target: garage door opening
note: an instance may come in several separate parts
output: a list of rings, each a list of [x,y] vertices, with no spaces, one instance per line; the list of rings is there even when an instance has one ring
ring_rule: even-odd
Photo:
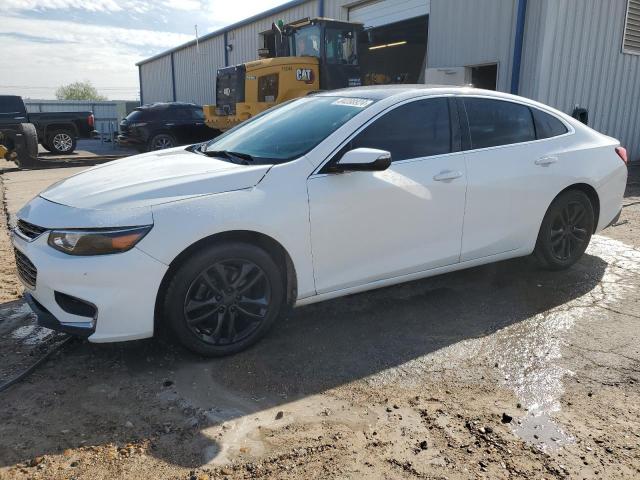
[[[365,33],[364,38],[360,46],[360,58],[363,81],[366,85],[384,84],[423,83],[424,77],[428,31],[428,17],[427,15],[369,29]]]
[[[495,63],[491,64],[468,67],[471,74],[471,83],[474,87],[484,89],[496,91],[497,85],[497,79],[498,65]]]

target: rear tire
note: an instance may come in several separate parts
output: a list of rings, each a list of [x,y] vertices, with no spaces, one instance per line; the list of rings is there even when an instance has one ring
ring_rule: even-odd
[[[589,244],[595,226],[594,209],[589,198],[584,192],[577,190],[570,190],[558,196],[552,203],[546,213],[541,225],[534,252],[536,257],[543,267],[553,270],[561,270],[569,268],[581,258]]]
[[[170,148],[175,147],[177,143],[175,139],[172,135],[165,133],[161,133],[153,136],[148,143],[148,151],[162,150]]]
[[[75,150],[77,145],[75,137],[73,133],[67,130],[57,130],[50,133],[47,137],[46,143],[47,145],[45,148],[51,152],[57,154],[70,154]]]
[[[264,336],[285,310],[285,289],[282,271],[267,252],[251,244],[234,242],[211,246],[190,256],[174,273],[167,287],[163,312],[165,322],[185,347],[198,354],[211,357],[229,355],[244,350]]]

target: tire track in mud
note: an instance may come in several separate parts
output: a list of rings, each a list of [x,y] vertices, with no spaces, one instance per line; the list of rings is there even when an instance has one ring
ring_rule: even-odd
[[[524,440],[543,450],[557,448],[573,440],[553,418],[561,409],[560,400],[564,393],[563,378],[576,374],[564,366],[563,350],[567,347],[571,331],[578,322],[606,322],[611,311],[637,318],[639,312],[625,312],[620,305],[635,295],[640,284],[640,250],[624,243],[601,235],[594,235],[586,253],[605,262],[604,272],[593,288],[555,307],[481,337],[462,341],[372,376],[367,380],[370,385],[399,385],[408,388],[416,387],[425,379],[456,377],[469,369],[484,372],[483,376],[498,373],[500,384],[515,394],[525,414],[512,423],[514,433]],[[582,292],[580,282],[561,286]],[[546,285],[537,285],[542,291]]]

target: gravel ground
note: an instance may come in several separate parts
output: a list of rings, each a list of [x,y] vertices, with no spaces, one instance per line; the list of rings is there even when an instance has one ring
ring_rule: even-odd
[[[66,346],[24,382],[0,394],[0,479],[65,479],[352,478],[640,478],[640,305],[637,300],[640,276],[640,168],[633,167],[621,221],[594,238],[586,256],[568,272],[554,273],[539,270],[530,259],[513,260],[300,308],[254,348],[232,357],[215,360],[198,358],[169,343],[153,340],[112,345],[94,345],[78,341]],[[0,382],[62,339],[37,326],[23,305],[3,224],[0,233],[0,302]],[[27,181],[31,172],[14,172],[1,175],[12,210],[44,180],[55,181],[71,172],[52,168],[48,176]]]

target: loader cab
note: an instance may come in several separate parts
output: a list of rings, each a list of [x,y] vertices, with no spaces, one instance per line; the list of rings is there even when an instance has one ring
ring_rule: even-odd
[[[295,56],[299,57],[308,56],[319,58],[320,76],[320,90],[328,90],[361,85],[361,78],[358,54],[358,38],[363,30],[362,24],[343,22],[321,18],[319,19],[307,19],[285,26],[282,30],[284,47],[278,56]]]

